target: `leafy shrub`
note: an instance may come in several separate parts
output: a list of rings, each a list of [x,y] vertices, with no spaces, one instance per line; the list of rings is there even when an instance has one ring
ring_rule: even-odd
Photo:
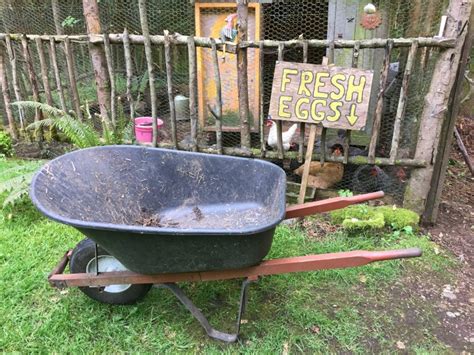
[[[45,161],[35,161],[24,165],[20,165],[7,169],[2,170],[0,173],[0,197],[6,196],[1,206],[4,208],[9,205],[15,205],[24,199],[28,194],[31,181],[35,173],[44,162]]]
[[[0,131],[0,153],[1,155],[10,156],[13,154],[12,140],[9,134],[3,131]]]
[[[419,219],[419,215],[416,213],[410,210],[393,206],[381,206],[376,209],[383,214],[386,225],[390,226],[394,229],[403,229],[408,226],[414,228],[418,227]]]

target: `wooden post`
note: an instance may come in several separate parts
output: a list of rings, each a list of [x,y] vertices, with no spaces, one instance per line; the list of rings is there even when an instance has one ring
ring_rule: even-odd
[[[48,69],[44,52],[42,40],[40,38],[36,38],[35,41],[39,60],[40,64],[41,75],[42,77],[43,87],[45,94],[47,104],[51,106],[54,106],[51,91],[48,74]]]
[[[376,149],[383,112],[383,103],[385,90],[388,74],[390,62],[390,58],[393,46],[393,41],[389,39],[385,48],[385,52],[384,61],[380,78],[379,92],[377,97],[377,101],[373,125],[369,147],[369,151],[368,155],[370,164],[375,164],[375,157]]]
[[[116,95],[115,82],[114,67],[111,47],[109,38],[108,33],[104,33],[104,50],[106,61],[108,74],[110,81],[110,117],[112,125],[115,129],[116,125]]]
[[[30,53],[26,36],[21,36],[21,41],[23,52],[23,54],[26,64],[29,80],[31,86],[32,92],[33,101],[40,102],[40,98],[37,80],[34,70],[34,68]],[[35,137],[39,142],[43,141],[43,130],[40,128],[35,131]],[[41,110],[35,108],[35,122],[38,122],[43,119],[43,116]]]
[[[15,122],[13,114],[11,108],[11,104],[9,90],[8,82],[6,72],[6,65],[3,50],[0,53],[0,86],[3,94],[4,106],[8,121],[9,125],[9,132],[11,136],[14,140],[18,140],[18,131]]]
[[[451,1],[447,11],[448,19],[445,33],[445,37],[457,38],[455,48],[445,50],[440,56],[434,68],[429,91],[425,97],[425,104],[420,119],[420,125],[415,155],[415,159],[423,159],[429,163],[426,168],[413,171],[405,191],[404,207],[412,209],[420,214],[425,211],[423,219],[429,222],[435,219],[441,188],[438,184],[442,182],[444,175],[440,174],[443,166],[442,161],[446,163],[449,152],[449,145],[445,144],[444,147],[440,147],[441,130],[448,107],[449,99],[456,79],[457,73],[455,69],[459,67],[463,52],[463,48],[469,27],[467,26],[472,8],[472,2],[466,1]],[[446,143],[451,142],[452,130],[448,135],[449,139],[445,140]],[[456,107],[451,106],[451,113],[456,114]],[[435,164],[439,167],[434,175]],[[455,121],[455,116],[451,115],[451,120]],[[429,194],[433,197],[428,201]]]
[[[305,130],[306,124],[302,123],[298,123],[299,133],[299,139],[298,143],[299,145],[298,154],[298,158],[297,158],[300,163],[303,161],[304,150],[305,136]],[[302,43],[303,55],[303,63],[307,63],[308,61],[308,43],[309,42],[305,41]]]
[[[259,119],[260,139],[260,143],[261,157],[264,158],[266,151],[265,134],[264,129],[265,125],[264,124],[265,119],[264,114],[264,84],[263,86],[264,78],[264,51],[263,42],[260,42],[259,45]]]
[[[401,123],[404,116],[408,97],[408,86],[414,61],[416,54],[418,46],[417,42],[414,40],[410,49],[407,60],[401,87],[399,100],[395,118],[393,136],[391,146],[390,156],[390,160],[393,164],[395,161],[397,156],[400,134]]]
[[[95,44],[89,41],[89,53],[91,58],[91,62],[93,67],[96,84],[97,97],[100,111],[100,116],[110,130],[112,128],[108,112],[110,105],[110,79],[108,73],[107,64],[104,49],[100,44]],[[83,0],[83,11],[85,20],[87,27],[87,32],[89,36],[102,33],[99,15],[99,9],[97,0]]]
[[[305,197],[309,174],[313,153],[317,130],[317,124],[310,124],[310,131],[308,140],[308,144],[306,149],[306,153],[303,171],[300,189],[298,200],[299,205],[300,204],[304,203],[304,199]],[[323,56],[322,65],[328,65],[328,58]],[[321,140],[321,148],[323,143]],[[324,160],[321,161],[324,162]]]
[[[190,121],[191,127],[192,149],[194,152],[198,152],[198,123],[197,100],[197,70],[196,51],[194,39],[191,35],[187,41],[188,52],[189,70],[189,101]]]
[[[22,101],[22,97],[21,92],[19,85],[18,78],[18,72],[15,52],[12,46],[11,41],[10,35],[7,34],[5,37],[5,41],[7,52],[9,58],[10,64],[12,71],[12,82],[16,101]],[[20,122],[20,128],[23,133],[25,133],[25,123],[24,112],[22,108],[18,107],[19,118]]]
[[[152,53],[150,35],[147,16],[146,11],[146,0],[140,0],[138,1],[141,25],[144,38],[145,55],[146,59],[149,78],[150,94],[151,103],[152,107],[152,120],[153,138],[152,143],[153,147],[157,147],[157,112],[156,91],[154,83],[154,69]]]
[[[53,38],[51,38],[50,41],[50,57],[51,65],[53,68],[56,84],[57,92],[59,97],[61,108],[63,111],[67,112],[67,109],[61,80],[60,73],[57,58],[56,50],[56,46],[55,42]]]
[[[74,65],[73,49],[71,46],[70,40],[67,36],[64,43],[65,54],[66,56],[66,62],[71,91],[72,95],[72,100],[75,112],[79,120],[81,121],[83,120],[83,116],[80,105],[80,99],[78,91]]]
[[[167,89],[169,104],[170,112],[171,134],[173,146],[178,150],[177,132],[176,113],[174,99],[172,79],[173,66],[172,61],[171,50],[171,46],[168,31],[165,30],[165,41],[164,45],[165,55],[165,62],[167,78]]]
[[[247,48],[243,48],[239,45],[237,51],[237,82],[238,88],[239,108],[241,139],[241,146],[244,148],[251,148],[249,117],[250,115],[248,91],[248,74],[247,67],[248,69]],[[244,42],[248,40],[248,0],[237,0],[238,32],[238,40],[239,44]]]
[[[53,15],[53,19],[55,26],[56,34],[61,35],[65,34],[64,33],[59,12],[60,8],[59,5],[58,0],[51,0],[52,9]]]
[[[131,53],[130,44],[129,33],[126,27],[123,34],[123,41],[124,55],[126,70],[126,93],[127,101],[129,105],[130,109],[130,119],[133,125],[134,124],[135,114],[134,101],[133,101],[131,89],[132,89],[133,69]]]
[[[321,131],[320,146],[320,162],[322,166],[325,162],[326,154],[326,141],[327,129],[324,127],[323,126]]]
[[[216,86],[216,103],[215,110],[211,108],[210,109],[212,113],[216,120],[216,139],[218,154],[223,154],[222,137],[222,97],[221,82],[218,57],[216,44],[214,40],[215,39],[211,39],[211,48],[212,54],[214,75],[214,79]]]
[[[284,159],[284,150],[282,136],[282,123],[281,119],[276,121],[277,129],[277,142],[278,158],[280,159]],[[278,47],[278,61],[283,61],[284,59],[284,44],[280,43]]]

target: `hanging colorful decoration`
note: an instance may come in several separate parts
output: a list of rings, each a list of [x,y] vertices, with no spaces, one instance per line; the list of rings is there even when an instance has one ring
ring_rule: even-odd
[[[237,26],[237,13],[233,13],[228,16],[227,16],[225,20],[226,24],[225,25],[220,32],[220,37],[221,41],[226,42],[235,42],[238,33]],[[222,60],[225,61],[226,48],[226,44],[224,42],[223,51],[223,56]]]
[[[382,19],[380,13],[377,9],[376,6],[371,3],[368,3],[364,8],[364,13],[362,14],[361,21],[361,26],[365,29],[369,30],[373,30],[380,26],[382,22]]]

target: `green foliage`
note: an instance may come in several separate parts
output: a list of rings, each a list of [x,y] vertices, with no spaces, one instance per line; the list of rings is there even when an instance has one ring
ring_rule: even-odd
[[[416,228],[419,223],[419,216],[414,212],[410,210],[393,206],[381,206],[376,208],[383,213],[386,225],[390,226],[394,229],[402,229],[406,227]]]
[[[12,141],[10,136],[7,132],[1,131],[0,132],[0,155],[9,156],[11,156],[13,153]]]
[[[9,168],[7,167],[2,167],[0,174],[0,196],[5,196],[1,207],[5,208],[9,205],[15,205],[24,199],[24,197],[28,195],[29,187],[32,179],[36,171],[43,163],[43,161],[32,161],[21,165],[17,165]]]
[[[50,106],[46,104],[32,101],[20,101],[13,104],[25,108],[41,109],[48,118],[31,124],[26,129],[39,129],[46,126],[51,126],[62,132],[73,144],[79,148],[83,148],[97,146],[104,144],[119,144],[122,142],[123,130],[126,124],[120,121],[115,132],[102,120],[102,136],[94,129],[92,119],[90,116],[87,100],[85,106],[86,120],[82,122],[68,113],[60,109]]]
[[[349,197],[353,196],[353,194],[351,190],[347,189],[341,189],[339,190],[338,191],[338,195],[341,197]]]
[[[75,18],[75,17],[69,15],[69,16],[66,17],[61,24],[63,28],[70,27],[75,27],[73,26],[80,22],[80,20]]]
[[[394,206],[383,206],[373,207],[365,205],[355,205],[331,212],[332,223],[342,225],[346,230],[368,229],[372,228],[375,229],[382,228],[389,225],[392,229],[404,232],[405,234],[412,233],[419,223],[419,217],[415,212],[402,208],[398,208]]]

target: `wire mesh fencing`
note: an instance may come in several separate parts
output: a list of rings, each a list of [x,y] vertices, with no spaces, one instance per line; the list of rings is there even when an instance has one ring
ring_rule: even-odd
[[[381,0],[373,2],[381,16],[382,24],[375,30],[366,30],[359,26],[366,1],[314,0],[251,1],[260,11],[251,10],[250,15],[255,16],[250,25],[250,39],[284,41],[296,39],[352,39],[361,40],[369,38],[433,37],[438,34],[440,20],[448,4],[446,0],[387,1]],[[81,0],[44,1],[40,0],[7,0],[0,5],[2,32],[15,34],[53,34],[81,35],[87,33]],[[199,30],[205,36],[206,26],[212,31],[225,25],[224,21],[213,23],[212,16],[227,15],[235,11],[233,7],[218,6],[229,3],[224,1],[194,2],[187,0],[147,1],[147,14],[151,34],[162,34],[166,30],[184,35],[196,35]],[[416,146],[419,118],[424,106],[424,97],[430,87],[432,71],[441,50],[434,47],[419,47],[415,55],[408,84],[407,102],[401,126],[397,159],[413,159]],[[398,204],[403,200],[405,184],[413,168],[409,166],[382,166],[374,170],[372,164],[345,164],[342,177],[331,185],[332,190],[347,189],[358,192],[369,192],[384,188]],[[396,118],[410,47],[393,48],[390,58],[390,66],[383,97],[383,113],[375,156],[389,159],[391,151]],[[278,57],[278,48],[249,49],[249,62],[254,63],[255,75],[249,75],[249,81],[256,80],[260,56],[263,71],[259,77],[262,81],[263,93],[259,92],[258,82],[250,83],[250,103],[253,120],[251,135],[252,148],[260,149],[261,136],[268,137],[269,129],[265,127],[263,133],[258,123],[266,117],[270,102],[274,67]],[[79,95],[80,104],[94,121],[96,129],[101,130],[94,74],[87,41],[71,41],[73,69]],[[122,33],[126,27],[130,34],[142,34],[137,0],[100,0],[99,5],[103,33]],[[164,126],[159,131],[159,142],[171,144],[172,139],[164,46],[153,44],[152,49],[158,117],[164,121]],[[140,44],[132,44],[131,51],[133,73],[131,91],[135,116],[151,116],[151,99],[144,47]],[[123,43],[111,43],[111,49],[115,88],[117,119],[128,123],[132,109],[126,97],[127,89]],[[189,97],[189,64],[186,46],[172,45],[171,53],[173,63],[172,92],[174,98]],[[238,110],[224,110],[223,125],[223,146],[237,148],[240,144],[239,118]],[[307,55],[308,63],[321,63],[323,56],[332,54],[336,65],[351,66],[353,49],[336,49],[330,54],[327,48],[309,47]],[[57,62],[68,110],[74,110],[74,98],[63,43],[57,43]],[[201,102],[202,110],[199,119],[201,145],[213,147],[216,143],[215,119],[208,110],[207,102]],[[12,41],[12,48],[18,63],[19,83],[23,99],[31,99],[32,93],[20,41]],[[375,69],[377,82],[382,62],[384,49],[365,48],[360,50],[358,64],[360,68]],[[369,118],[367,130],[351,134],[350,156],[367,156],[373,118]],[[189,143],[191,131],[188,108],[179,105],[176,124],[178,143],[185,146]],[[321,152],[321,144],[326,144],[329,155],[335,145],[344,143],[345,132],[328,129],[326,142],[317,142],[315,152]],[[60,99],[53,70],[51,70],[51,46],[44,40],[44,49],[49,68],[49,81],[52,88],[54,105],[60,108]],[[221,75],[223,80],[224,105],[234,103],[237,96],[235,82],[228,80],[231,76],[224,71]],[[46,99],[36,47],[34,41],[28,41],[42,101]],[[305,58],[302,46],[283,47],[282,58],[286,61],[302,62]],[[212,92],[206,81],[213,71],[203,69],[200,97]],[[297,145],[292,145],[294,153],[284,165],[290,172],[300,165],[296,157]],[[200,48],[204,69],[209,48]],[[223,55],[220,50],[219,59],[231,63],[232,53]],[[26,124],[33,121],[35,115],[33,111],[25,113]],[[378,87],[376,83],[372,100],[376,102]],[[262,112],[256,103],[259,95],[262,101]],[[10,87],[10,97],[15,98],[14,89]],[[7,70],[8,80],[12,80],[11,71]],[[300,177],[290,174],[296,182]],[[269,152],[276,148],[267,146]],[[218,31],[211,37],[219,37]],[[285,131],[291,126],[284,124]]]

